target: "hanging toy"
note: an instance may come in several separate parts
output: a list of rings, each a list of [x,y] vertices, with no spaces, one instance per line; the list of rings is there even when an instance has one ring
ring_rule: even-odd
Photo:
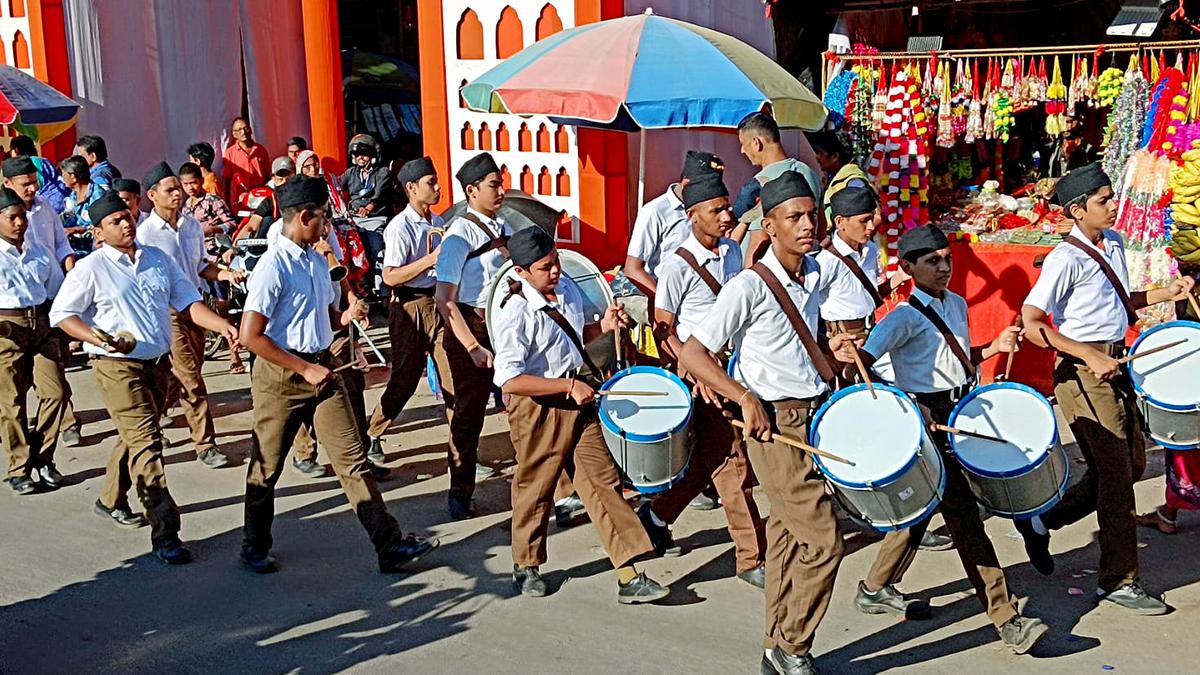
[[[984,137],[983,122],[983,106],[980,95],[978,71],[978,60],[972,64],[971,91],[966,127],[963,134],[965,142],[969,144],[974,143],[976,139]]]
[[[949,62],[943,62],[939,79],[943,83],[937,120],[937,133],[936,142],[939,147],[950,148],[954,146],[955,140],[953,129],[953,108],[949,67]]]
[[[1100,74],[1097,85],[1097,99],[1101,107],[1111,107],[1117,100],[1120,95],[1124,79],[1124,75],[1120,69],[1114,68],[1108,68]]]
[[[1011,59],[1006,66],[1001,81],[1001,86],[993,96],[992,103],[992,110],[994,117],[994,125],[995,137],[1004,142],[1008,142],[1010,132],[1015,123],[1015,115],[1013,101],[1010,96],[1011,87],[1013,80],[1013,64]]]
[[[1059,58],[1055,57],[1054,63],[1053,78],[1047,89],[1045,110],[1047,115],[1045,126],[1046,133],[1052,137],[1062,136],[1066,130],[1066,101],[1068,93],[1067,89],[1063,82]]]

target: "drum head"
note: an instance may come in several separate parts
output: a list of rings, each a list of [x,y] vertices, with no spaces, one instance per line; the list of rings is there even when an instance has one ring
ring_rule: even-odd
[[[599,398],[599,416],[603,425],[611,432],[637,442],[656,442],[668,438],[674,433],[684,428],[690,419],[692,408],[692,393],[681,379],[664,369],[646,366],[636,366],[619,372],[603,384],[603,389],[645,392],[665,392],[664,396],[622,396],[617,394],[603,396]]]
[[[1058,441],[1057,422],[1051,405],[1041,394],[1029,387],[1016,383],[993,383],[974,389],[956,406],[949,419],[949,425],[967,431],[973,431],[1004,439],[1007,443],[1002,444],[992,441],[961,436],[951,436],[951,445],[961,463],[971,471],[984,476],[1003,477],[1020,475],[1042,461]]]
[[[1196,384],[1200,379],[1200,323],[1185,321],[1174,321],[1156,326],[1143,333],[1131,348],[1131,355],[1187,338],[1187,343],[1132,361],[1127,365],[1136,391],[1160,407],[1178,411],[1191,411],[1200,407],[1200,392]]]
[[[922,446],[924,433],[922,416],[914,403],[900,390],[890,386],[876,384],[874,388],[878,398],[873,398],[866,385],[860,384],[840,390],[821,407],[813,421],[810,442],[815,447],[854,461],[856,465],[852,466],[819,457],[814,458],[820,469],[830,480],[847,487],[862,488],[869,484],[885,484],[905,471],[915,460],[918,449]]]

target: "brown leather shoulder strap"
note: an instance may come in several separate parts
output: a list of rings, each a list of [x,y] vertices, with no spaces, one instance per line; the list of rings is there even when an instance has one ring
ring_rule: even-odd
[[[487,243],[471,251],[466,258],[470,259],[475,258],[493,249],[499,249],[506,259],[509,257],[507,246],[508,237],[502,235],[498,235],[489,227],[477,217],[469,212],[463,212],[462,217],[476,225],[489,239]]]
[[[908,304],[922,314],[925,318],[931,322],[941,335],[954,355],[961,363],[969,377],[974,377],[976,373],[976,368],[956,337],[944,321],[933,309],[919,301],[916,297],[909,296]]]
[[[696,258],[691,252],[681,246],[674,252],[681,258],[696,272],[714,295],[718,295],[720,293],[722,286],[708,270],[700,264]]]
[[[835,375],[834,369],[825,357],[794,303],[777,277],[762,262],[754,264],[751,269],[760,276],[784,312],[822,379],[828,383],[832,381]]]
[[[1109,263],[1093,248],[1081,241],[1076,237],[1070,235],[1064,238],[1063,242],[1073,246],[1084,252],[1098,264],[1120,299],[1125,309],[1129,325],[1137,324],[1137,315],[1129,295]]]
[[[592,372],[596,377],[600,377],[602,372],[593,361],[582,343],[581,339],[565,316],[555,307],[547,305],[541,309],[546,315],[554,321],[567,336],[580,354],[585,364]]]
[[[851,272],[871,297],[876,309],[882,307],[884,303],[882,298],[879,294],[877,286],[873,281],[869,280],[864,272],[855,260],[839,252],[831,239],[826,239],[822,244],[823,249],[828,252],[848,267]]]

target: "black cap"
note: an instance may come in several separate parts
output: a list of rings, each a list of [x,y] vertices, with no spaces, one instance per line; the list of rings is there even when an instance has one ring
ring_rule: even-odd
[[[88,207],[87,211],[93,226],[99,226],[102,220],[109,215],[121,211],[129,211],[128,205],[117,195],[115,191],[110,190],[105,193]]]
[[[548,255],[555,247],[555,242],[549,234],[539,227],[533,226],[518,231],[509,238],[508,245],[511,260],[515,266],[526,268]]]
[[[830,199],[831,216],[851,217],[874,212],[878,205],[875,194],[871,189],[864,187],[844,187],[833,195]]]
[[[682,172],[682,177],[692,181],[708,175],[722,175],[726,168],[720,158],[714,154],[706,152],[692,150],[687,152]]]
[[[682,202],[687,210],[696,205],[710,200],[728,196],[728,191],[720,175],[713,173],[689,181],[682,190]]]
[[[328,202],[329,192],[325,180],[321,178],[301,175],[295,175],[276,188],[275,192],[277,205],[280,210],[292,207],[308,204],[324,205]]]
[[[1111,181],[1098,162],[1095,162],[1078,168],[1069,172],[1058,181],[1055,188],[1058,203],[1065,207],[1071,202],[1102,187],[1111,185]]]
[[[0,165],[4,178],[37,173],[36,165],[30,157],[22,155],[5,159]]]
[[[24,201],[18,196],[16,192],[8,188],[3,188],[0,192],[0,211],[12,206],[25,206]]]
[[[153,189],[159,181],[169,177],[174,177],[175,174],[170,165],[163,161],[150,168],[144,175],[142,182],[148,189]]]
[[[929,253],[949,247],[948,238],[941,230],[932,225],[922,226],[910,230],[901,236],[898,243],[898,251],[900,258],[912,262]]]
[[[814,197],[811,187],[803,175],[795,171],[786,171],[776,178],[764,184],[760,192],[760,200],[763,216],[767,215],[780,204],[793,198]]]
[[[456,178],[465,190],[467,185],[474,183],[485,177],[491,173],[501,171],[490,153],[484,152],[466,161],[456,174]]]
[[[402,188],[406,183],[419,181],[423,177],[431,175],[436,176],[436,170],[431,158],[427,156],[411,160],[405,163],[401,168],[398,175],[398,182]]]
[[[127,178],[118,178],[112,181],[111,186],[112,190],[118,192],[122,191],[133,194],[140,195],[141,191],[141,186],[139,182],[135,180]]]

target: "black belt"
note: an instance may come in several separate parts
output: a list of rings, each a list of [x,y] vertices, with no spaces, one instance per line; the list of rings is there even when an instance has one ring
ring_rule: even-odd
[[[130,363],[135,363],[146,366],[153,367],[157,366],[169,360],[170,354],[166,353],[157,357],[150,359],[140,359],[104,354],[93,354],[89,357],[93,359],[115,361]]]
[[[431,287],[429,288],[417,288],[405,286],[400,286],[396,287],[392,287],[392,297],[398,300],[411,299],[421,297],[433,297],[435,289]]]
[[[912,397],[918,402],[932,408],[940,406],[952,406],[956,404],[970,392],[976,384],[972,381],[953,388],[936,392],[911,393]]]
[[[1125,355],[1127,350],[1124,341],[1116,341],[1086,342],[1084,343],[1113,358],[1120,358]],[[1084,362],[1083,360],[1064,352],[1059,352],[1059,357],[1065,361],[1078,364]]]
[[[9,318],[25,318],[32,319],[47,316],[50,308],[50,302],[48,301],[39,305],[30,307],[11,309],[0,309],[0,317]]]
[[[332,353],[328,348],[317,352],[304,352],[293,350],[286,350],[291,354],[309,363],[320,365],[324,365],[332,361]]]
[[[475,307],[465,303],[456,303],[460,310],[465,315],[472,315],[480,319],[485,318],[485,309],[481,307]]]

